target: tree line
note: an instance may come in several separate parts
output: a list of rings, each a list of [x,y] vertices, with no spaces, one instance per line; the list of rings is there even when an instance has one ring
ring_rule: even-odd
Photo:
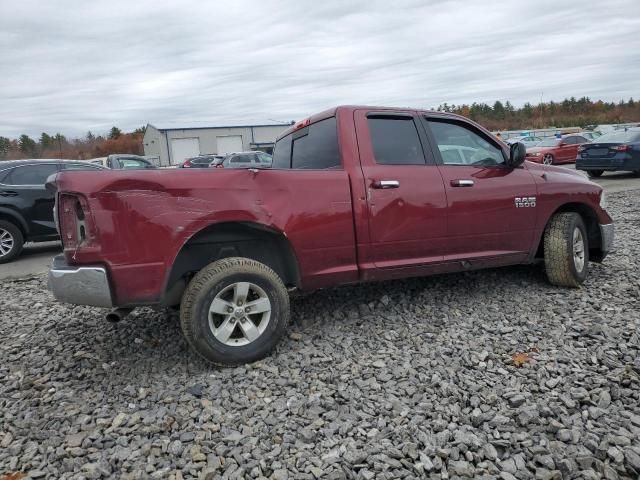
[[[449,105],[445,103],[437,107],[437,111],[442,111],[456,113],[472,119],[491,131],[502,130],[526,130],[557,127],[585,127],[603,124],[631,123],[640,121],[640,102],[634,101],[632,97],[627,101],[621,100],[617,103],[613,102],[593,101],[588,97],[584,96],[579,99],[572,97],[559,102],[552,101],[535,105],[527,102],[521,108],[516,108],[508,100],[504,103],[497,101],[491,105],[484,103],[477,103],[457,105]]]
[[[116,153],[129,153],[143,155],[143,138],[145,127],[141,127],[129,133],[124,133],[114,125],[106,135],[95,135],[90,131],[82,138],[69,139],[60,133],[51,135],[43,131],[38,139],[34,139],[24,133],[14,140],[0,135],[0,160],[32,158],[49,158],[86,159],[105,156]]]
[[[486,103],[477,103],[457,105],[442,104],[437,107],[438,111],[453,112],[472,119],[490,130],[525,130],[556,127],[587,127],[592,125],[640,122],[640,103],[633,100],[614,102],[594,101],[584,96],[578,99],[572,97],[559,102],[541,102],[536,105],[527,102],[521,107],[517,108],[508,101],[504,103],[498,100],[491,105]],[[145,126],[128,133],[124,133],[114,125],[106,136],[96,135],[89,131],[84,138],[68,139],[60,133],[52,135],[43,132],[38,139],[33,139],[25,134],[16,139],[0,136],[0,160],[27,158],[52,158],[85,159],[104,156],[114,153],[124,153],[143,154],[143,138]]]

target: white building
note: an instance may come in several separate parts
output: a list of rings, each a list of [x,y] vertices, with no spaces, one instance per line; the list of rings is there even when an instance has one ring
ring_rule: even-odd
[[[292,125],[288,124],[250,125],[242,126],[212,126],[158,125],[148,124],[143,138],[145,155],[158,157],[160,166],[181,164],[185,159],[204,154],[222,154],[242,151],[261,150],[271,154],[276,137]]]

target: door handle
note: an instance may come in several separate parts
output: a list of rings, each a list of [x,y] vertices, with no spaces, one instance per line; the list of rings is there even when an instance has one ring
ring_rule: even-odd
[[[372,184],[372,187],[376,189],[386,189],[399,188],[400,184],[399,181],[395,180],[374,180]]]
[[[0,190],[0,196],[8,197],[11,196],[16,196],[19,194],[15,191],[5,190]]]
[[[451,180],[451,186],[456,187],[470,187],[474,186],[474,181],[469,179],[458,179],[454,180]]]

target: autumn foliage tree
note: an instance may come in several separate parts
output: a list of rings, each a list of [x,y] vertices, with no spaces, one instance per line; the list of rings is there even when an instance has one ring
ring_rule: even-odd
[[[115,126],[108,134],[107,138],[100,136],[95,136],[92,132],[88,132],[85,138],[69,140],[65,136],[58,133],[52,136],[43,131],[37,141],[26,135],[22,135],[17,139],[12,139],[0,136],[0,160],[28,158],[53,158],[76,159],[86,159],[118,153],[125,153],[143,155],[143,129],[138,129],[133,133],[123,133]]]
[[[592,101],[588,96],[578,99],[572,97],[559,102],[540,103],[536,106],[526,102],[521,108],[515,108],[508,100],[504,104],[498,100],[492,105],[484,103],[477,103],[457,105],[450,105],[445,103],[437,107],[437,110],[460,114],[476,121],[491,130],[516,130],[555,127],[585,127],[590,125],[640,122],[640,103],[635,101],[631,98],[627,101],[614,102]]]

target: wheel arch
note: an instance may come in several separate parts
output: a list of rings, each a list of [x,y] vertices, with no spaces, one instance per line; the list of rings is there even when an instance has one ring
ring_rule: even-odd
[[[571,202],[560,206],[548,217],[542,230],[539,235],[537,243],[537,249],[535,254],[535,258],[544,258],[544,232],[552,218],[558,213],[569,212],[578,213],[582,218],[585,224],[588,239],[590,260],[597,262],[601,261],[603,257],[603,253],[601,249],[602,241],[598,217],[594,209],[589,205],[585,203],[575,202]]]
[[[25,239],[25,242],[29,232],[28,225],[24,219],[20,215],[13,211],[4,207],[0,207],[0,219],[2,220],[9,221],[14,224],[19,228]]]
[[[255,222],[243,221],[241,222],[221,222],[208,225],[191,236],[182,247],[176,256],[166,281],[162,304],[168,306],[178,305],[190,278],[207,265],[217,260],[230,257],[246,257],[260,262],[268,266],[278,274],[287,287],[300,287],[300,274],[299,265],[294,249],[285,233]]]

